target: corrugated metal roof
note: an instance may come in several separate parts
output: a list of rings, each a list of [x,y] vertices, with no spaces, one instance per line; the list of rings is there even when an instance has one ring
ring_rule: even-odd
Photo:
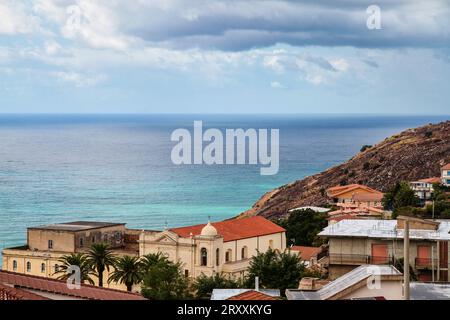
[[[343,220],[328,226],[318,234],[319,236],[330,237],[358,237],[379,238],[402,239],[405,231],[402,229],[397,230],[397,220]],[[450,240],[450,221],[446,220],[435,220],[440,223],[438,229],[439,230],[424,230],[410,229],[410,239],[444,240]]]
[[[381,276],[392,275],[401,276],[402,274],[392,266],[376,265],[362,265],[347,273],[326,285],[317,291],[288,290],[286,294],[289,300],[326,300],[332,297],[350,287],[374,275]]]

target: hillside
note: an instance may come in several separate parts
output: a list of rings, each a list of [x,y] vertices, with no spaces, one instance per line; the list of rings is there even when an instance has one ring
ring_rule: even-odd
[[[441,166],[450,162],[450,120],[441,123],[408,130],[388,138],[371,148],[359,153],[347,162],[329,169],[323,172],[280,187],[265,194],[254,204],[252,208],[243,213],[239,217],[258,215],[266,217],[279,217],[285,215],[289,209],[301,206],[314,205],[319,206],[328,202],[324,191],[329,187],[342,184],[360,183],[384,192],[398,181],[410,181],[430,177],[439,176]]]

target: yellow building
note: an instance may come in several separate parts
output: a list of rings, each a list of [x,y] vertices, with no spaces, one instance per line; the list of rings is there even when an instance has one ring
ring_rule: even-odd
[[[27,228],[27,246],[3,249],[3,270],[13,272],[50,278],[58,278],[55,272],[58,268],[59,259],[64,255],[88,251],[91,245],[95,243],[107,243],[112,247],[115,255],[142,256],[149,253],[156,253],[161,252],[174,262],[182,261],[185,275],[192,278],[202,274],[211,275],[217,272],[223,272],[235,276],[241,276],[247,268],[251,257],[256,255],[257,251],[264,252],[271,248],[275,250],[283,251],[286,247],[285,230],[277,225],[262,217],[253,217],[237,220],[231,220],[204,225],[191,226],[171,229],[162,231],[144,231],[127,229],[123,223],[90,222],[80,221]],[[105,269],[104,278],[104,287],[116,289],[126,290],[125,285],[107,282],[109,272]],[[99,280],[93,277],[96,284]],[[136,287],[134,291],[140,289]]]
[[[59,276],[54,274],[58,267],[58,259],[67,254],[87,251],[92,244],[97,243],[108,243],[114,250],[116,255],[138,255],[137,241],[137,235],[135,230],[127,230],[124,223],[116,223],[94,222],[78,221],[69,223],[55,224],[28,228],[27,233],[27,245],[19,247],[4,249],[2,253],[3,259],[3,270],[8,271],[51,278],[56,278]],[[125,285],[113,284],[109,284],[105,280],[103,286],[118,289],[125,289]],[[109,274],[105,270],[104,279],[107,279]],[[93,280],[98,284],[98,280],[93,276]],[[133,244],[133,234],[135,237],[135,244]]]

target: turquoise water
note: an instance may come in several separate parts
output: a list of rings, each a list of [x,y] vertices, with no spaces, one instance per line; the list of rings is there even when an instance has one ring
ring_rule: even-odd
[[[365,144],[373,144],[407,128],[449,119],[444,116],[389,116],[297,115],[293,116],[259,115],[110,115],[1,115],[0,120],[0,248],[23,244],[26,239],[26,227],[74,220],[125,221],[130,228],[161,229],[166,223],[170,227],[205,222],[210,215],[215,220],[232,217],[248,208],[264,193],[275,187],[320,171],[349,159]],[[193,120],[203,120],[205,127],[225,128],[280,128],[280,172],[275,176],[260,176],[258,166],[176,166],[171,163],[170,153],[174,143],[170,141],[170,133],[177,128],[192,128]]]

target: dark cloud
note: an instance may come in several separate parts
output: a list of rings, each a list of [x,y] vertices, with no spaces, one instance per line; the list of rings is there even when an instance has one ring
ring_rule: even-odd
[[[420,1],[416,0],[380,0],[375,2],[381,7],[382,30],[369,30],[366,25],[368,14],[365,9],[374,2],[365,0],[317,1],[309,0],[297,1],[235,0],[223,1],[210,0],[188,2],[176,1],[173,6],[162,8],[146,7],[129,9],[132,17],[122,23],[123,32],[149,42],[161,44],[173,48],[197,48],[237,51],[270,46],[281,43],[297,46],[348,46],[374,48],[381,47],[450,47],[450,2],[443,0]]]

